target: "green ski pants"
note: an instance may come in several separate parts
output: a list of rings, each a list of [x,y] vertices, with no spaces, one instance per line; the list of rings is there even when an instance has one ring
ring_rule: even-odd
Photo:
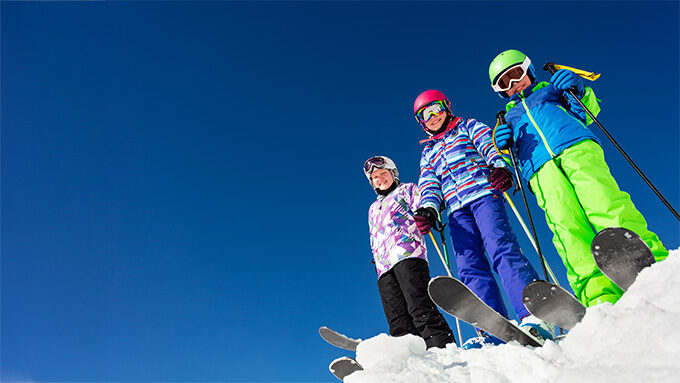
[[[596,233],[607,227],[624,227],[637,233],[650,248],[657,262],[663,259],[669,254],[656,234],[648,230],[646,221],[640,212],[634,206],[628,194],[620,190],[605,161],[602,148],[593,140],[585,140],[573,145],[545,164],[530,178],[530,185],[536,196],[538,204],[545,212],[548,225],[554,234],[553,242],[566,267],[568,280],[578,299],[587,307],[604,302],[616,302],[624,292],[604,275],[594,262],[590,249],[590,245]]]

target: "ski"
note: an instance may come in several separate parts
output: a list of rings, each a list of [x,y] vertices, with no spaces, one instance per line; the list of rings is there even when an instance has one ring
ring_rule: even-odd
[[[363,370],[362,366],[354,359],[350,357],[341,357],[331,362],[329,369],[332,374],[343,382],[345,377],[357,371]]]
[[[327,327],[323,326],[318,329],[320,335],[325,341],[334,346],[350,351],[356,352],[357,347],[361,340],[357,339],[350,338],[331,329]]]
[[[655,260],[651,251],[645,242],[634,231],[619,227],[610,227],[599,232],[595,237],[591,245],[591,251],[597,265],[602,272],[617,285],[625,291],[630,287],[641,270],[653,264]]]
[[[446,276],[440,276],[432,279],[428,286],[428,292],[433,302],[444,311],[480,329],[489,333],[506,342],[517,341],[524,346],[531,346],[538,347],[542,345],[540,341],[522,331],[518,327],[495,311],[474,294],[470,289],[457,279]]]
[[[586,312],[586,308],[570,293],[560,286],[543,280],[538,280],[530,283],[526,286],[523,292],[523,301],[529,312],[540,319],[568,330],[571,330],[576,324],[580,322]]]

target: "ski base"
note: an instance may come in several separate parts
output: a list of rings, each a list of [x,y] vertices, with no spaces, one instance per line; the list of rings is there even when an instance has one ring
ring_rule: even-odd
[[[610,227],[599,232],[595,237],[591,245],[591,251],[595,261],[600,270],[619,287],[625,291],[632,285],[639,272],[643,269],[653,264],[655,260],[651,251],[645,242],[634,231],[619,227]]]
[[[327,342],[332,345],[340,348],[345,350],[352,351],[356,352],[357,347],[361,340],[357,339],[350,338],[331,329],[327,327],[323,326],[318,330],[321,337]]]
[[[435,304],[446,312],[480,329],[489,333],[506,342],[516,341],[525,346],[541,347],[542,342],[522,331],[518,327],[495,311],[474,294],[470,289],[457,279],[446,276],[440,276],[432,279],[428,286],[428,293]]]
[[[350,357],[341,357],[331,362],[329,369],[332,374],[343,382],[345,377],[357,371],[363,370],[362,366],[354,359]]]
[[[568,330],[570,330],[581,321],[586,312],[586,308],[570,293],[560,286],[546,281],[538,280],[530,283],[526,286],[523,292],[523,301],[525,306],[529,311],[533,315],[540,319]]]

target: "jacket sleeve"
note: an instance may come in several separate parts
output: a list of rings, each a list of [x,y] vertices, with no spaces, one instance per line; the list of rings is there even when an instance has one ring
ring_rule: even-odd
[[[432,166],[427,157],[427,148],[423,150],[420,163],[420,175],[418,183],[420,198],[419,207],[432,207],[438,212],[443,198],[441,189],[442,187],[441,181],[437,176]]]
[[[411,212],[415,212],[420,206],[420,195],[418,186],[414,184],[408,184],[409,190],[408,188],[409,206]]]
[[[596,118],[601,110],[599,105],[598,100],[592,88],[586,86],[584,95],[581,100],[584,104]],[[592,124],[594,120],[586,114],[586,124],[588,125]]]
[[[373,210],[373,204],[369,209],[368,216],[369,236],[371,249],[373,252],[374,247],[373,228],[374,223],[373,222],[374,217]]]
[[[578,102],[569,94],[565,92],[562,96],[564,100],[564,102],[571,112],[582,120],[588,125],[592,124],[594,120],[586,113]],[[594,116],[597,116],[601,110],[597,99],[592,88],[586,86],[585,89],[584,94],[581,98],[582,102]]]
[[[471,139],[475,148],[488,164],[495,167],[508,167],[507,163],[503,159],[503,158],[496,148],[493,142],[491,128],[481,122],[471,119],[466,124]]]

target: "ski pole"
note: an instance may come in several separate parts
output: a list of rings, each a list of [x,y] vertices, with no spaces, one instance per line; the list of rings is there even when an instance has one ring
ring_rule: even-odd
[[[646,176],[627,154],[612,136],[577,96],[574,90],[570,88],[567,91],[578,103],[618,150],[642,178],[657,196],[666,206],[676,218],[680,221],[680,215]],[[553,62],[549,62],[544,65],[543,69],[553,74],[557,71]]]
[[[444,255],[445,260],[450,269],[450,263],[447,246],[444,231],[445,224],[442,224],[440,229],[438,230],[441,238]],[[440,223],[443,223],[443,218],[441,213],[445,208],[445,203],[443,200],[442,203],[440,207],[439,219]]]
[[[448,267],[449,275],[451,275],[450,270],[450,263],[445,235],[443,230],[446,225],[442,224],[439,230],[440,235],[442,242],[443,251],[445,260]],[[463,341],[462,339],[460,322],[458,318],[456,318],[456,324],[458,336],[462,346]],[[440,215],[439,213],[440,222],[443,222],[442,216],[441,212],[444,211],[445,206],[445,202],[443,200],[440,209]]]
[[[522,196],[529,220],[535,242],[537,252],[541,262],[546,281],[550,281],[547,270],[546,262],[541,250],[530,210],[523,185],[514,151],[514,143],[512,137],[510,137],[509,144],[509,151],[511,160]],[[499,124],[508,124],[505,120],[505,111],[499,111],[496,116]],[[556,283],[556,280],[552,281]]]
[[[538,254],[538,248],[532,236],[529,232],[527,227],[525,223],[507,192],[502,193],[510,206],[528,238],[531,243]],[[553,280],[557,284],[557,279],[554,274],[549,265],[546,263],[547,270]]]
[[[444,257],[431,230],[430,229],[429,234],[431,239],[441,259],[448,274],[448,276],[452,278],[452,274],[450,270],[449,266]],[[463,341],[462,338],[460,324],[459,320],[456,316],[456,325],[457,327],[458,337],[460,344],[459,346],[461,346]]]
[[[444,257],[438,245],[434,236],[430,230],[429,234],[432,241],[440,257],[447,272],[449,277],[452,277],[452,274],[448,265],[446,262]]]

